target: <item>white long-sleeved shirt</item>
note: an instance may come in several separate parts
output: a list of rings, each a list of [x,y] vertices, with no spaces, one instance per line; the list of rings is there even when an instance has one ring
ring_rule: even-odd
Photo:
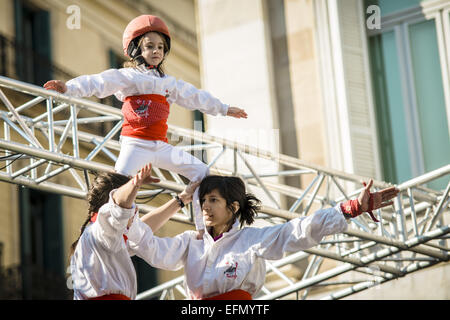
[[[280,260],[285,252],[293,252],[308,249],[318,244],[324,236],[342,232],[347,229],[347,223],[339,206],[332,208],[319,210],[309,216],[295,219],[283,224],[262,228],[246,227],[239,230],[239,221],[235,222],[229,232],[224,233],[220,240],[214,241],[210,234],[206,231],[202,240],[196,240],[196,232],[188,231],[171,238],[161,238],[154,236],[151,228],[140,220],[136,219],[128,233],[130,248],[140,257],[154,267],[169,270],[176,270],[184,267],[186,281],[185,285],[191,299],[197,299],[206,298],[238,289],[244,290],[254,296],[259,292],[265,281],[266,266],[265,260]]]
[[[131,299],[135,299],[137,291],[136,273],[130,257],[131,253],[124,239],[123,235],[128,233],[127,226],[129,219],[136,213],[136,207],[135,205],[130,209],[123,208],[115,204],[112,196],[115,190],[110,192],[109,201],[100,208],[95,222],[88,225],[85,229],[79,240],[74,253],[71,259],[71,272],[73,284],[74,296],[74,300],[83,300],[110,294],[123,294]],[[132,226],[137,219],[138,214],[135,214]]]
[[[220,114],[226,116],[229,105],[223,103],[206,91],[198,89],[193,85],[182,80],[177,80],[175,77],[166,75],[161,77],[155,69],[149,69],[141,68],[132,68],[110,69],[100,73],[91,75],[83,75],[70,80],[66,83],[67,89],[66,94],[77,98],[95,96],[103,98],[114,94],[120,101],[124,101],[125,97],[131,96],[149,94],[158,94],[166,97],[169,104],[176,103],[181,106],[191,110],[197,110],[212,115],[216,115]]]

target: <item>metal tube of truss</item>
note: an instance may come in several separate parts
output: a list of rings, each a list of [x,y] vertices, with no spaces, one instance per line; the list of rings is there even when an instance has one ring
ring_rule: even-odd
[[[253,168],[245,158],[239,151],[236,151],[236,152],[244,162],[247,167],[253,175],[254,177],[258,182],[260,186],[275,205],[279,210],[280,206],[268,189],[266,187],[264,184],[264,183],[260,178],[256,172]]]
[[[67,164],[73,167],[91,170],[96,171],[100,171],[113,172],[113,168],[109,166],[82,159],[77,159],[73,157],[62,154],[56,154],[51,152],[47,150],[21,145],[17,143],[0,139],[0,148],[2,148],[21,153],[23,153],[39,158],[45,159],[49,161],[54,161],[63,164]]]
[[[448,195],[450,190],[450,181],[447,185],[446,189],[435,211],[435,215],[433,216],[432,220],[426,230],[428,230],[427,231],[431,229],[440,217],[443,211],[442,209],[443,207],[444,202]]]
[[[310,209],[317,194],[323,182],[325,177],[324,175],[320,173],[318,176],[320,177],[319,180],[316,185],[309,202],[308,203],[306,208],[305,209],[303,214],[306,215]]]
[[[136,296],[136,300],[142,300],[150,298],[165,290],[172,288],[184,282],[184,276],[180,276],[176,278],[166,282],[166,283],[160,285],[141,293]]]
[[[115,126],[95,148],[91,152],[86,158],[86,160],[91,160],[103,147],[108,140],[109,140],[121,129],[123,121],[119,121]]]
[[[75,180],[82,190],[87,192],[88,190],[89,185],[87,183],[85,184],[81,178],[79,176],[75,170],[76,169],[70,168],[69,171]]]
[[[356,285],[331,294],[327,296],[321,298],[321,300],[331,300],[340,299],[364,290],[369,289],[375,286],[394,279],[388,279],[383,279],[379,281],[370,281],[362,283]],[[409,266],[407,271],[410,273],[436,264],[436,260],[431,262],[427,262],[417,263]]]
[[[399,237],[401,241],[406,241],[407,237],[406,231],[406,227],[405,216],[403,212],[403,209],[402,196],[400,192],[394,200],[395,213],[397,224],[398,229],[399,227]]]
[[[334,260],[349,263],[361,267],[368,265],[361,260],[356,258],[348,257],[342,257],[335,253],[323,249],[317,248],[305,250],[305,252]],[[374,264],[379,270],[399,276],[403,276],[405,274],[400,270],[396,268],[385,265],[378,264]]]
[[[3,102],[5,105],[13,115],[15,119],[19,124],[22,129],[29,138],[33,143],[35,146],[43,148],[42,147],[42,146],[39,142],[34,136],[30,129],[23,121],[19,114],[15,111],[15,109],[11,103],[4,94],[2,90],[0,90],[0,98]]]
[[[336,180],[334,177],[335,176],[330,175],[332,176],[330,176],[332,180],[337,187],[343,195],[347,201],[348,199],[349,201],[349,198],[346,193],[342,187]]]
[[[26,186],[35,189],[48,192],[61,194],[62,195],[80,199],[85,199],[86,195],[84,191],[71,187],[65,186],[61,186],[61,185],[49,182],[44,182],[38,185],[35,181],[29,178],[22,176],[17,177],[13,179],[6,173],[0,172],[0,180],[10,183]]]
[[[78,124],[83,124],[98,123],[110,121],[119,121],[122,119],[115,117],[117,116],[97,116],[99,117],[82,118],[77,120]],[[62,126],[67,125],[67,123],[71,120],[60,120],[56,121],[53,121],[53,125],[58,126]],[[49,126],[49,124],[44,122],[43,124],[42,122],[42,126]]]
[[[4,125],[4,136],[5,140],[10,141],[10,127],[6,122]],[[12,169],[11,166],[11,161],[7,159],[6,162],[6,169],[8,174],[11,174]],[[10,154],[9,150],[5,150],[5,154],[6,156],[10,155]]]
[[[222,148],[222,146],[217,144],[194,144],[196,145],[192,145],[176,146],[176,147],[185,151],[198,151],[212,149],[218,148]]]
[[[40,160],[38,161],[37,161],[11,174],[11,177],[14,178],[15,178],[37,167],[47,162],[46,160]]]
[[[57,146],[56,147],[56,152],[60,152],[62,147],[66,141],[68,135],[70,130],[71,124],[71,123],[72,122],[68,122],[64,129],[63,133],[61,135]],[[73,117],[71,115],[70,120],[71,121],[72,121]],[[75,157],[77,157],[75,154],[74,152]]]
[[[3,114],[1,116],[2,118],[8,126],[15,130],[18,134],[31,144],[35,146],[35,142],[22,130],[13,122],[9,119]]]
[[[281,289],[268,295],[257,298],[263,300],[270,300],[282,297],[294,292],[316,284],[320,282],[350,271],[358,267],[358,266],[347,263],[345,264],[324,272],[318,275],[295,284],[286,288]],[[427,241],[427,238],[432,239],[446,234],[450,232],[450,227],[443,228],[440,228],[427,233],[420,237],[408,240],[406,244],[409,248]],[[400,251],[400,248],[390,248],[381,250],[375,253],[362,258],[362,262],[366,264],[376,261]]]
[[[44,113],[30,120],[34,124],[40,123],[39,124],[43,126],[47,126],[49,125],[41,121],[43,119],[48,116],[47,112]],[[68,107],[68,104],[61,104],[53,109],[53,114],[55,114],[63,110]]]
[[[34,106],[35,105],[45,100],[45,98],[41,97],[37,97],[27,102],[22,105],[15,108],[16,112],[18,113],[27,109]],[[9,113],[8,116],[12,115],[12,113]]]
[[[207,166],[209,167],[207,168],[211,168],[221,156],[225,153],[226,149],[226,147],[223,147],[222,149]]]
[[[39,184],[46,180],[47,180],[67,170],[71,168],[70,165],[64,165],[64,166],[55,170],[51,172],[46,173],[42,176],[36,179],[35,178],[35,182]]]
[[[48,123],[49,139],[49,149],[52,153],[55,149],[55,139],[53,125],[53,103],[51,99],[47,99],[47,119]]]
[[[311,188],[313,187],[314,183],[318,180],[320,175],[316,175],[309,185],[308,186],[304,191],[303,193],[295,202],[291,207],[289,210],[289,211],[294,212],[296,211],[305,197],[308,193]]]
[[[445,255],[435,250],[430,249],[423,246],[410,247],[406,244],[409,240],[407,242],[403,242],[395,239],[382,237],[372,234],[370,234],[353,229],[345,231],[345,234],[368,240],[375,241],[376,243],[380,243],[403,250],[408,250],[440,259],[446,259]],[[416,237],[411,239],[417,239],[421,237]]]
[[[413,228],[415,236],[418,236],[419,234],[418,230],[416,213],[415,209],[414,200],[411,187],[407,189],[409,198],[410,206],[411,217],[412,217]]]
[[[291,176],[295,176],[303,174],[317,173],[315,171],[309,170],[284,170],[286,171],[273,172],[275,173],[259,174],[259,178],[274,177]],[[252,175],[243,175],[242,177],[245,179],[251,178],[254,176]]]
[[[84,99],[71,97],[51,90],[47,90],[39,86],[12,79],[0,75],[0,85],[11,89],[16,91],[18,90],[29,94],[53,99],[60,102],[66,103],[69,105],[73,104],[84,107],[99,113],[106,115],[116,115],[122,117],[121,111],[122,110]]]
[[[276,267],[271,263],[267,261],[266,260],[266,265],[267,271],[266,271],[267,273],[271,271],[272,271],[276,274],[287,283],[290,285],[294,284],[292,283],[294,282],[285,275]]]
[[[104,146],[104,147],[100,150],[104,153],[115,163],[117,160],[117,156],[116,156],[109,150]],[[98,141],[94,140],[92,140],[92,144],[93,143],[97,146],[101,145],[100,144]]]

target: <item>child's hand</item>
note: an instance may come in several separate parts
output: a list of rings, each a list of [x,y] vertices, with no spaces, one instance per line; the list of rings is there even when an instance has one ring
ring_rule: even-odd
[[[246,112],[242,109],[235,107],[229,107],[228,109],[227,116],[230,116],[236,118],[247,118],[248,116]]]
[[[179,195],[180,198],[186,206],[188,204],[193,200],[193,194],[199,185],[201,181],[196,181],[198,182],[190,182],[186,187]]]
[[[201,182],[201,180],[197,181],[191,181],[186,187],[183,192],[184,193],[186,193],[192,196],[195,191],[199,186]]]
[[[151,168],[152,168],[151,164],[146,164],[132,179],[132,181],[135,186],[139,187],[144,184],[156,183],[160,181],[160,179],[151,177]]]
[[[58,80],[50,80],[43,85],[44,88],[48,90],[54,90],[61,93],[65,93],[67,91],[67,87],[64,81]]]

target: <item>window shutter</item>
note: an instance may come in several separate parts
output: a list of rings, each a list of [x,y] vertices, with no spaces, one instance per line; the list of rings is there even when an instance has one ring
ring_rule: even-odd
[[[344,70],[345,88],[346,88],[348,117],[353,158],[353,166],[356,174],[369,177],[380,178],[376,131],[375,129],[376,123],[373,111],[371,87],[369,75],[370,71],[368,60],[367,43],[365,31],[365,13],[362,7],[360,0],[340,0],[338,3],[340,21],[342,53]]]

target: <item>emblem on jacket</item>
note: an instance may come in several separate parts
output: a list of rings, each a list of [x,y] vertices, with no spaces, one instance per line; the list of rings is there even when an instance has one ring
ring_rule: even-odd
[[[229,278],[234,278],[234,280],[237,276],[236,272],[237,270],[238,264],[236,261],[235,263],[230,265],[230,263],[227,262],[226,264],[231,266],[229,266],[224,272],[224,274]]]
[[[135,112],[138,116],[143,117],[145,117],[149,114],[147,113],[149,105],[150,107],[151,101],[145,101],[137,100],[137,103],[141,105],[136,109],[135,108]]]

